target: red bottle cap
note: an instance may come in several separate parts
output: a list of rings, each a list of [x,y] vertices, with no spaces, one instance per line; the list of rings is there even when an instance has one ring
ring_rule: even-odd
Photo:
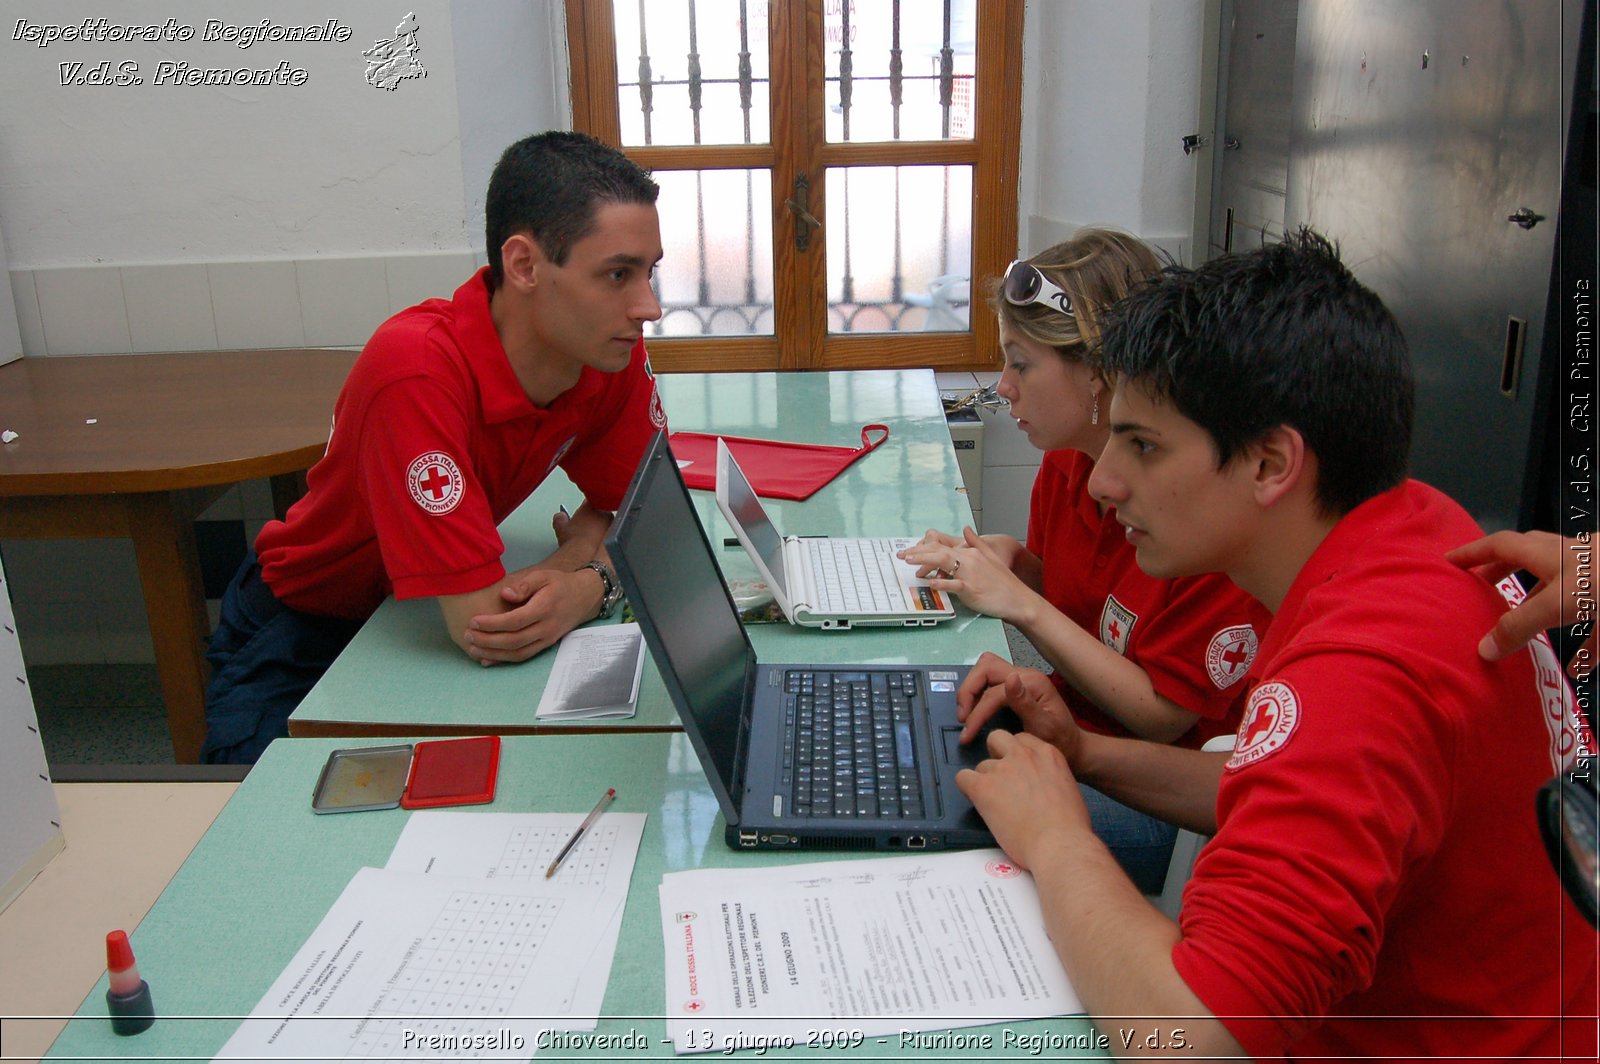
[[[117,930],[106,934],[107,971],[121,972],[135,967],[135,958],[127,934],[124,930]]]

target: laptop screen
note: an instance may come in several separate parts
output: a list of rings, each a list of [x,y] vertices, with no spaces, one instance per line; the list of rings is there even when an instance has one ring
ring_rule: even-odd
[[[674,697],[689,735],[714,770],[731,801],[747,670],[754,665],[754,655],[663,432],[655,433],[607,537],[608,550],[670,694]]]
[[[789,596],[782,553],[783,539],[769,518],[756,493],[729,451],[724,465],[727,475],[726,499],[741,530],[760,556],[783,601],[792,601]],[[719,462],[724,457],[719,452]]]

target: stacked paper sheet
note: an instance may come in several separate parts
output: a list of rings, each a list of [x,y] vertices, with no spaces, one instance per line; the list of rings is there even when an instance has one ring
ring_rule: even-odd
[[[219,1054],[218,1060],[380,1058],[530,1060],[542,1031],[594,1029],[609,978],[629,883],[645,820],[644,814],[606,813],[549,880],[544,871],[583,818],[579,815],[414,812],[384,869],[361,868],[302,948]]]

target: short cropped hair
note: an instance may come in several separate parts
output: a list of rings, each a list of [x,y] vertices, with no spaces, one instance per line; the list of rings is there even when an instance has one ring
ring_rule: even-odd
[[[1317,503],[1326,515],[1337,517],[1401,482],[1407,474],[1414,408],[1414,381],[1406,343],[1394,318],[1375,293],[1363,286],[1340,260],[1338,248],[1321,235],[1304,228],[1278,244],[1216,258],[1195,269],[1171,268],[1117,306],[1105,322],[1100,351],[1105,371],[1121,375],[1159,401],[1168,401],[1210,435],[1218,452],[1219,468],[1281,424],[1298,430],[1318,461]]]
[[[485,208],[487,257],[492,283],[497,287],[503,279],[501,247],[513,234],[528,233],[538,244],[546,257],[558,266],[564,263],[573,245],[592,232],[598,207],[604,203],[655,204],[660,189],[647,172],[614,148],[584,134],[565,131],[549,131],[527,137],[505,149],[489,181]]]
[[[1123,298],[1137,283],[1161,270],[1161,262],[1150,248],[1133,235],[1115,229],[1087,227],[1026,260],[1070,296],[1075,313],[1071,316],[1043,305],[1014,306],[1004,299],[999,278],[989,282],[987,300],[1011,332],[1052,348],[1068,362],[1093,361],[1099,340],[1099,318],[1104,309]]]

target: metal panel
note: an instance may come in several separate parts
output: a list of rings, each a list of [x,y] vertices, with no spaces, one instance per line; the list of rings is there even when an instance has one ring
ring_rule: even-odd
[[[1224,75],[1219,109],[1224,116],[1211,147],[1218,174],[1212,208],[1209,249],[1211,255],[1257,247],[1282,235],[1290,153],[1298,0],[1230,0],[1223,9]]]
[[[1345,258],[1396,314],[1410,344],[1418,379],[1418,409],[1412,467],[1415,475],[1449,492],[1490,529],[1515,525],[1533,427],[1535,381],[1551,273],[1566,122],[1562,86],[1570,85],[1578,35],[1563,40],[1563,0],[1302,0],[1299,7],[1291,151],[1285,217],[1288,226],[1310,225],[1341,243]],[[1522,321],[1522,365],[1506,362],[1508,321]],[[1507,220],[1523,207],[1547,218],[1529,229]],[[1572,26],[1581,19],[1582,0],[1566,0]]]

